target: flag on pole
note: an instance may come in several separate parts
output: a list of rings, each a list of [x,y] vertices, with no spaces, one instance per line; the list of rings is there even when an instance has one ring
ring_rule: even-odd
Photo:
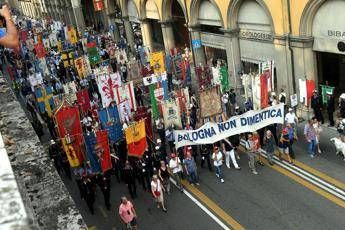
[[[326,104],[328,100],[327,97],[328,92],[329,94],[333,94],[334,89],[335,87],[324,85],[319,85],[321,86],[322,94],[322,98],[323,104]]]
[[[310,103],[311,98],[313,94],[313,92],[315,89],[315,81],[313,80],[306,80],[307,94],[307,101],[308,99],[307,103],[308,101],[307,105],[311,104]]]
[[[126,138],[128,153],[129,156],[141,157],[145,151],[147,147],[145,124],[144,120],[142,120],[137,123],[130,126],[125,130],[125,134]]]
[[[123,84],[115,89],[116,91],[115,97],[117,104],[119,104],[124,101],[128,101],[130,106],[130,109],[134,111],[136,111],[137,105],[136,106],[136,101],[134,93],[134,88],[133,81],[130,81],[130,82]]]
[[[108,131],[109,140],[115,143],[120,140],[123,136],[122,124],[121,123],[119,114],[118,110],[116,106],[112,104],[110,104],[110,106],[106,108],[103,108],[99,110],[98,111],[99,118],[102,128]]]
[[[182,124],[181,120],[180,111],[178,104],[175,100],[168,100],[166,101],[165,101],[162,107],[163,108],[163,112],[164,124],[166,128],[171,127],[173,124],[176,129],[180,129],[182,128]]]
[[[268,80],[270,79],[269,74],[269,72],[264,72],[260,77],[260,87],[261,93],[260,97],[261,101],[260,108],[262,109],[268,107]]]
[[[101,169],[103,173],[112,168],[112,164],[111,161],[109,143],[108,136],[108,132],[105,130],[99,130],[97,131],[96,132],[96,137],[97,143],[95,147],[96,154],[98,158],[100,163]]]
[[[87,43],[87,51],[89,56],[89,60],[91,65],[94,65],[100,62],[101,60],[99,53],[97,49],[97,45],[95,41]]]
[[[54,108],[54,104],[52,87],[37,87],[35,90],[36,99],[37,99],[38,106],[40,113],[44,113],[47,112],[48,116],[51,117],[52,115],[52,109]]]
[[[86,114],[91,107],[90,100],[89,96],[88,89],[81,89],[83,90],[79,90],[76,94],[77,100],[78,105],[80,110]]]
[[[230,89],[229,80],[228,69],[226,65],[224,65],[220,67],[220,78],[221,88],[221,92],[225,92],[229,90]]]
[[[159,118],[159,113],[158,106],[154,91],[155,90],[155,86],[156,85],[153,84],[149,85],[149,90],[151,103],[152,113],[154,120],[158,118]]]
[[[166,71],[165,66],[164,54],[165,53],[161,52],[150,53],[150,64],[152,67],[154,71],[154,73],[162,73]]]
[[[94,133],[95,132],[90,132],[84,135],[84,136],[86,151],[86,155],[87,159],[90,163],[90,166],[93,173],[96,173],[101,172],[101,167],[98,156],[97,157],[97,152],[95,148],[95,147],[97,143],[96,137]]]

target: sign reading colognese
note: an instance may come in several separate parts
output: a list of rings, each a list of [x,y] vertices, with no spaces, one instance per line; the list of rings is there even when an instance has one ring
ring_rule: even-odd
[[[176,149],[185,146],[190,145],[211,144],[233,135],[249,132],[253,132],[257,130],[272,124],[278,123],[283,124],[284,122],[284,104],[279,104],[279,105],[268,107],[264,109],[260,110],[255,110],[249,111],[239,116],[235,116],[224,122],[220,123],[213,123],[209,122],[205,124],[198,129],[194,130],[175,130],[175,143]]]

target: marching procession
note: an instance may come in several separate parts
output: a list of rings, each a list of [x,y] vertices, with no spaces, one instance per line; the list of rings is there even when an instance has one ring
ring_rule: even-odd
[[[82,200],[86,203],[90,213],[95,214],[94,204],[97,196],[103,196],[105,208],[115,210],[123,223],[128,229],[138,229],[137,210],[135,202],[138,197],[138,186],[150,193],[158,209],[166,213],[170,211],[166,201],[175,193],[184,192],[186,180],[193,187],[203,186],[198,173],[205,168],[220,183],[226,185],[227,180],[231,180],[224,172],[229,169],[241,170],[240,158],[247,157],[250,171],[254,176],[260,174],[262,166],[275,164],[275,154],[282,161],[294,165],[295,158],[304,153],[295,153],[294,144],[302,138],[308,143],[305,151],[312,159],[323,152],[320,146],[324,120],[322,108],[326,108],[330,127],[336,126],[339,133],[339,145],[344,144],[345,124],[345,94],[341,94],[339,100],[340,115],[334,113],[338,110],[333,87],[321,85],[321,93],[313,80],[300,80],[299,102],[313,109],[313,117],[306,122],[303,133],[298,132],[297,126],[301,120],[296,114],[297,98],[289,97],[282,87],[276,95],[274,84],[273,67],[268,67],[256,76],[242,74],[243,91],[232,87],[226,63],[220,60],[214,60],[207,65],[196,65],[188,46],[168,52],[162,51],[152,52],[138,40],[136,46],[136,53],[130,52],[126,39],[122,37],[117,43],[109,32],[97,33],[92,30],[80,32],[74,27],[49,18],[38,20],[18,15],[14,17],[18,32],[20,49],[2,48],[1,55],[2,72],[11,84],[18,100],[22,101],[31,123],[42,143],[46,141],[44,136],[49,135],[48,153],[59,175],[75,182]],[[111,204],[110,197],[114,195],[111,186],[114,180],[127,186],[128,193],[122,195],[120,204]]]

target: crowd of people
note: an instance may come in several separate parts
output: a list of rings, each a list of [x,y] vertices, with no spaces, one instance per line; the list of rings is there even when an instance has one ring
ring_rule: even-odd
[[[7,49],[3,53],[3,62],[14,71],[13,87],[19,98],[26,101],[26,109],[30,115],[33,127],[40,138],[44,137],[44,127],[48,128],[50,139],[49,154],[59,174],[75,181],[79,189],[81,199],[85,200],[91,214],[94,213],[94,206],[97,188],[102,192],[106,208],[110,211],[111,178],[115,177],[117,182],[126,184],[128,193],[132,200],[137,199],[137,184],[151,194],[158,208],[167,213],[166,196],[172,194],[171,178],[175,181],[177,188],[180,192],[184,191],[184,179],[187,179],[191,186],[200,186],[199,171],[206,167],[209,171],[215,173],[215,177],[220,183],[224,183],[226,179],[223,165],[230,169],[232,165],[235,170],[242,170],[239,162],[240,156],[240,142],[244,141],[244,151],[247,155],[249,167],[253,174],[258,175],[258,167],[263,166],[265,162],[260,154],[261,148],[266,151],[269,165],[274,165],[274,155],[277,149],[279,159],[283,161],[283,157],[293,165],[295,157],[293,144],[303,135],[297,136],[297,125],[299,121],[293,108],[289,108],[285,116],[285,124],[281,125],[273,124],[251,133],[247,133],[233,136],[212,144],[187,146],[176,150],[174,142],[174,126],[165,127],[162,116],[156,120],[153,127],[155,139],[148,141],[147,149],[140,158],[128,156],[125,138],[110,145],[112,168],[105,172],[93,172],[89,161],[84,161],[80,167],[71,169],[68,158],[57,132],[53,118],[48,115],[48,111],[40,112],[37,103],[37,99],[32,90],[29,80],[29,76],[42,74],[40,69],[35,66],[35,51],[31,51],[23,45],[19,54]],[[95,78],[92,74],[82,79],[78,78],[78,74],[73,66],[65,67],[58,51],[55,47],[48,52],[46,57],[49,75],[43,77],[43,84],[51,87],[55,96],[64,92],[63,84],[74,81],[77,89],[88,89],[92,108],[97,108],[102,105],[102,101]],[[312,158],[318,153],[322,152],[319,145],[322,129],[321,125],[324,121],[322,113],[323,104],[316,90],[311,100],[311,107],[314,111],[315,117],[307,122],[304,129],[304,136],[308,144],[308,152]],[[101,58],[112,72],[120,72],[122,82],[127,82],[128,68],[126,64],[119,64],[117,58],[110,60],[104,45],[113,38],[104,34],[88,35],[88,39],[97,41]],[[221,96],[223,111],[223,117],[227,119],[253,109],[250,99],[243,105],[238,105],[236,92],[233,88]],[[182,122],[184,128],[195,129],[203,123],[199,117],[199,105],[198,98],[190,88],[191,102]],[[137,229],[136,211],[132,202],[122,196],[119,212],[122,221],[128,226]],[[92,110],[85,114],[81,114],[81,121],[84,133],[100,129],[100,123],[97,116]],[[328,95],[327,111],[331,127],[335,125],[333,114],[336,108],[333,94]],[[135,85],[135,96],[138,106],[148,106],[145,94],[141,85]],[[286,104],[286,94],[282,88],[280,94],[270,93],[270,105]],[[73,49],[77,56],[85,55],[81,44],[79,40]],[[345,95],[340,97],[340,107],[341,117],[345,119]],[[131,116],[125,116],[123,123],[123,129],[132,122]],[[339,132],[344,133],[345,128],[340,121]],[[20,30],[24,27],[19,21],[17,25]],[[93,67],[98,68],[102,64],[98,64]]]

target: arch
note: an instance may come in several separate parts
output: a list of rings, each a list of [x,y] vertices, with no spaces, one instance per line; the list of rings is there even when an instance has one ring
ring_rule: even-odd
[[[172,5],[174,0],[163,0],[162,3],[162,10],[161,8],[162,16],[162,21],[167,21],[171,19],[172,17],[171,12],[172,14]],[[186,12],[184,4],[182,1],[183,0],[176,0],[179,4],[183,12],[186,20]]]
[[[195,25],[199,24],[199,14],[200,6],[203,1],[208,1],[214,6],[217,11],[220,18],[220,20],[222,27],[224,27],[224,23],[221,12],[218,5],[215,0],[192,0],[190,7],[190,13],[189,11],[190,19],[190,23],[191,25]]]
[[[303,11],[300,23],[300,36],[312,36],[312,31],[313,21],[316,14],[319,9],[322,5],[322,4],[326,2],[328,0],[310,0],[306,5]]]
[[[231,29],[237,29],[238,27],[238,14],[241,7],[244,2],[248,0],[234,0],[229,7],[227,15],[228,19],[228,28]],[[269,19],[273,34],[275,29],[273,18],[264,0],[251,0],[249,1],[254,1],[260,5],[265,12],[267,16]]]
[[[129,16],[128,13],[128,6],[129,2],[133,2],[131,3],[135,8],[135,12],[136,10],[137,15],[139,15],[139,11],[137,6],[135,2],[135,0],[121,0],[122,2],[121,6],[120,6],[121,8],[123,17],[127,17]]]
[[[141,2],[140,9],[140,17],[143,19],[147,18],[146,9],[148,3],[149,1],[150,7],[155,7],[158,13],[158,19],[162,19],[161,18],[160,14],[159,9],[155,1],[156,0],[144,0]]]

